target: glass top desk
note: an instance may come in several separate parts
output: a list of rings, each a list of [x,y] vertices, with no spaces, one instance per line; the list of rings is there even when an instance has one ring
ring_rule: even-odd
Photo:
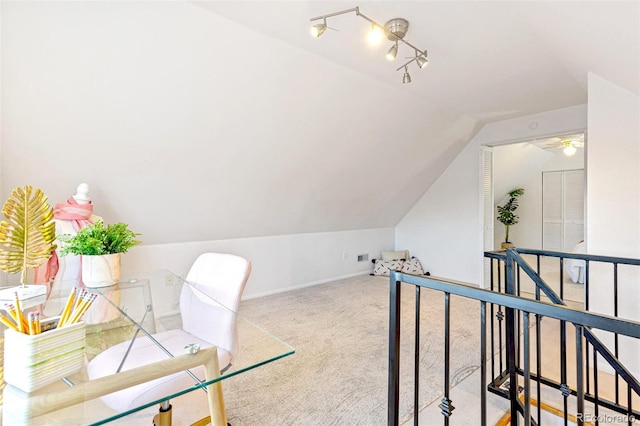
[[[87,289],[97,297],[84,316],[85,330],[84,358],[80,371],[40,388],[27,392],[4,382],[2,416],[4,425],[25,424],[40,425],[101,424],[119,420],[126,424],[137,413],[150,407],[169,407],[167,401],[197,391],[203,407],[209,406],[209,411],[219,421],[225,418],[221,381],[292,354],[295,349],[271,334],[219,304],[173,273],[161,270],[124,278],[115,286]],[[224,311],[219,324],[236,322],[239,350],[230,365],[219,365],[215,347],[208,349],[206,343],[199,349],[189,343],[198,343],[195,338],[171,343],[156,336],[164,336],[168,333],[182,333],[184,312],[180,313],[180,296],[184,285],[198,299],[212,305],[212,310]],[[153,385],[145,400],[131,400],[125,408],[112,409],[103,402],[116,394],[110,394],[101,400],[106,390],[111,390],[114,385],[119,389],[130,376],[146,385],[158,377],[162,379],[174,373],[173,368],[182,383],[178,388],[170,390],[162,385]],[[22,301],[24,311],[40,309],[45,317],[55,317],[62,313],[75,282],[56,282],[46,302],[43,296]],[[144,362],[159,361],[152,368],[132,374],[127,363],[144,353],[154,353]],[[117,354],[107,367],[99,361],[104,354],[113,352]],[[90,373],[95,363],[100,365],[92,370],[100,370],[99,377]],[[183,363],[188,363],[191,370],[185,371]],[[1,356],[5,354],[4,341],[3,337]],[[140,349],[139,343],[153,346]],[[222,374],[218,376],[216,369],[222,369]],[[145,425],[152,421],[147,417]],[[121,394],[131,390],[126,388]]]

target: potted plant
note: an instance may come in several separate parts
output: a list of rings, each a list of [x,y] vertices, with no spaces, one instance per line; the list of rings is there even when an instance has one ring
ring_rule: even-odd
[[[62,244],[60,253],[63,257],[69,254],[82,255],[82,280],[87,287],[100,287],[109,286],[117,283],[121,275],[121,254],[126,252],[131,248],[142,242],[135,239],[139,235],[128,229],[128,225],[121,223],[106,225],[101,221],[97,221],[92,225],[81,229],[74,235],[65,234],[57,237]]]
[[[497,206],[498,215],[496,219],[505,226],[505,241],[501,244],[501,248],[504,249],[514,246],[509,240],[509,228],[518,223],[519,217],[514,213],[518,206],[518,197],[524,194],[524,188],[516,188],[508,193],[509,200],[502,206]]]

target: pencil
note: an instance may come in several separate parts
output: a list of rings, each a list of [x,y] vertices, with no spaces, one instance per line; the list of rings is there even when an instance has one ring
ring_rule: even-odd
[[[15,307],[11,304],[9,303],[4,305],[6,310],[9,314],[12,320],[17,324],[17,319],[15,313]]]
[[[70,314],[75,300],[76,292],[76,287],[72,288],[67,300],[66,304],[64,308],[57,326],[58,328],[64,325],[65,321],[66,321]]]
[[[17,332],[19,332],[18,328],[9,320],[5,317],[2,315],[0,315],[0,322],[1,322],[7,326],[9,328]]]
[[[29,335],[33,335],[36,334],[35,329],[35,316],[34,312],[29,312],[28,317],[28,327]]]
[[[20,328],[19,324],[22,324],[22,326],[25,330],[28,329],[26,321],[21,315],[20,319],[17,315],[14,305],[10,304],[5,304],[5,308],[16,325],[18,329],[18,331],[21,331]]]
[[[74,315],[68,323],[73,324],[77,322],[88,309],[93,302],[96,298],[98,296],[95,294],[89,294],[84,305],[82,305]]]
[[[40,314],[39,312],[35,312],[35,334],[41,334],[41,327],[40,318]]]
[[[25,323],[23,323],[23,319],[21,311],[20,300],[19,302],[18,291],[14,292],[16,319],[17,324],[18,322],[18,327],[20,332],[27,333],[27,329],[25,327]]]
[[[84,308],[87,304],[90,296],[89,294],[83,294],[80,303],[76,304],[67,321],[65,321],[65,325],[68,324],[73,324],[79,317]]]

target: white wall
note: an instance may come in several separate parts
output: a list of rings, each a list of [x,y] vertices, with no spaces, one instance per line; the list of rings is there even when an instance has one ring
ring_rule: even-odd
[[[403,215],[468,141],[476,121],[412,95],[411,91],[383,83],[227,19],[188,2],[2,2],[2,154],[0,166],[1,199],[6,199],[12,188],[28,184],[42,188],[52,204],[65,201],[82,181],[89,183],[96,213],[109,222],[127,222],[145,244],[125,257],[124,271],[160,267],[185,271],[198,250],[239,250],[257,265],[246,294],[260,294],[365,271],[371,266],[343,263],[342,252],[377,252],[393,247],[393,228]],[[391,117],[383,105],[393,105],[398,114]],[[433,119],[426,123],[421,115],[428,112]]]
[[[517,143],[508,145],[496,146],[493,150],[494,224],[494,248],[499,249],[505,240],[505,226],[497,220],[497,205],[504,205],[508,200],[508,193],[519,186],[525,189],[525,193],[518,199],[519,207],[516,213],[519,217],[519,223],[510,228],[510,241],[518,247],[529,247],[523,239],[523,235],[520,231],[524,228],[529,228],[531,220],[525,205],[532,197],[527,186],[532,177],[538,175],[541,167],[554,155],[550,152],[539,148],[529,143]]]
[[[400,222],[396,228],[396,249],[408,249],[421,260],[425,267],[434,275],[476,284],[482,283],[482,226],[480,146],[527,140],[571,132],[586,128],[586,104],[571,107],[488,124],[484,126],[440,177],[418,201]]]
[[[589,253],[636,258],[640,256],[640,97],[594,74],[589,74],[589,83],[587,165],[587,249]],[[640,292],[637,287],[640,280],[640,268],[619,268],[619,316],[640,321]],[[604,268],[594,263],[590,288],[590,309],[598,312],[613,314],[613,288],[612,267]],[[621,343],[621,359],[636,375],[640,376],[640,345],[638,341]],[[611,348],[612,339],[607,339]]]
[[[475,122],[436,102],[421,100],[405,87],[388,85],[184,1],[160,2],[2,2],[3,14],[3,155],[0,170],[4,199],[12,187],[28,184],[42,188],[54,204],[68,199],[80,182],[88,182],[97,212],[108,222],[127,221],[146,244],[154,244],[393,227],[466,143]],[[389,104],[398,113],[389,116]],[[427,124],[422,117],[426,112],[431,118]],[[390,170],[388,164],[402,165]]]
[[[205,252],[221,252],[235,254],[249,259],[252,263],[252,273],[244,293],[244,298],[250,298],[293,289],[351,276],[369,273],[374,269],[370,259],[379,258],[382,250],[392,249],[394,244],[394,228],[315,233],[182,243],[136,246],[122,257],[123,276],[127,278],[136,277],[140,273],[147,274],[151,271],[164,270],[185,277],[191,265],[198,255]],[[161,272],[151,274],[158,280],[152,284],[156,312],[162,312],[168,309],[162,296],[165,274]],[[357,263],[358,254],[368,254],[369,260]],[[18,284],[19,275],[11,275],[10,284]]]
[[[150,271],[160,269],[167,269],[185,277],[193,261],[203,252],[222,252],[236,254],[252,260],[252,273],[244,293],[244,298],[250,298],[334,280],[338,278],[370,273],[373,268],[371,261],[357,262],[357,254],[368,254],[370,259],[380,257],[380,252],[393,247],[394,228],[290,235],[226,240],[140,246],[132,250],[123,257],[123,269],[130,271]],[[160,295],[163,289],[163,283],[159,282],[154,288],[154,302],[157,312],[165,312],[169,307]]]
[[[510,239],[515,242],[516,246],[524,248],[542,249],[542,173],[548,171],[584,169],[584,148],[579,148],[574,156],[568,157],[562,153],[561,148],[552,152],[546,151],[549,155],[544,163],[536,168],[524,183],[511,185],[513,188],[520,184],[525,190],[525,195],[519,198],[519,206],[517,213],[520,217],[520,222],[510,230]],[[499,248],[499,242],[504,238],[504,227],[500,222],[494,221],[496,248]],[[494,147],[494,159],[495,153],[501,151],[509,146]],[[498,163],[493,167],[499,167]]]

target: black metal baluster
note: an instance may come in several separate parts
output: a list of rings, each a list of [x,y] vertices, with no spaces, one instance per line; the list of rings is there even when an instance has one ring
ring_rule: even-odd
[[[445,333],[444,344],[445,348],[444,361],[445,366],[444,379],[444,395],[442,400],[438,407],[440,408],[444,418],[444,426],[449,426],[449,419],[454,409],[455,409],[449,396],[450,386],[449,379],[450,381],[450,293],[445,292]]]
[[[480,365],[481,371],[480,389],[481,395],[481,426],[486,426],[487,422],[487,406],[486,408],[487,400],[486,377],[486,302],[482,301],[480,306],[481,326],[481,349],[480,347],[481,355]]]
[[[511,408],[511,426],[518,426],[518,415],[520,412],[520,407],[518,399],[518,377],[515,362],[515,312],[514,308],[506,308],[506,336],[507,352],[506,354],[509,373],[509,396]],[[506,293],[513,295],[514,293],[515,278],[514,269],[513,251],[507,248],[507,255],[505,265],[505,275]]]
[[[614,317],[618,318],[618,263],[614,263]],[[615,374],[615,403],[619,405],[619,375],[617,371]],[[615,357],[619,360],[619,343],[618,334],[614,332],[614,349]]]
[[[597,357],[598,356],[597,352],[594,347],[593,352],[593,360],[594,378],[593,382],[595,399],[594,397],[594,405],[595,425],[597,426],[599,423],[599,403],[598,380]]]
[[[400,356],[400,309],[401,285],[400,281],[393,281],[395,274],[393,272],[390,281],[390,306],[389,329],[389,368],[388,391],[388,426],[399,426],[399,390]]]
[[[537,377],[536,384],[538,404],[537,405],[537,415],[538,423],[540,423],[541,415],[541,385],[540,378],[542,377],[541,372],[541,365],[542,363],[541,358],[542,354],[541,347],[541,318],[539,314],[536,314],[536,371]],[[540,289],[536,285],[536,300],[539,301],[540,299]]]
[[[560,271],[560,299],[563,300],[564,300],[564,289],[563,278],[564,262],[564,258],[560,257],[559,259],[560,261],[559,265]]]
[[[589,295],[590,273],[590,262],[589,260],[585,260],[585,288],[584,292],[585,302],[585,310],[589,311]]]
[[[542,377],[541,372],[541,358],[542,354],[541,349],[541,319],[539,315],[536,315],[536,324],[537,332],[536,330],[537,358],[537,397],[538,401],[537,408],[538,417],[537,417],[539,424],[541,421],[541,385],[540,378]],[[536,254],[536,272],[539,276],[541,272],[541,258],[540,254]],[[536,300],[540,301],[540,289],[536,283]]]
[[[585,259],[585,276],[584,295],[583,295],[585,302],[585,310],[588,311],[589,309],[589,296],[588,298],[589,290],[589,261]],[[590,392],[589,355],[588,357],[589,351],[589,341],[585,339],[585,354],[587,354],[586,358],[586,393],[589,394]]]
[[[502,336],[503,336],[502,327],[502,323],[504,316],[501,305],[498,305],[498,311],[496,314],[498,321],[498,333],[499,355],[499,366],[500,376],[504,372],[503,363],[503,353],[502,349],[503,345],[503,341]],[[501,288],[502,281],[501,276],[501,270],[498,266],[498,290],[499,294],[502,291]]]
[[[530,355],[529,322],[529,312],[523,312],[523,320],[524,334],[523,338],[524,352],[524,412],[524,422],[525,426],[530,426],[531,422],[530,403],[531,399],[530,390]]]
[[[519,342],[520,340],[519,336],[521,335],[521,319],[519,311],[517,317],[517,332],[516,336],[518,336],[515,343],[516,345],[516,366],[519,367],[520,363],[520,346]],[[520,298],[520,266],[516,264],[516,295]]]
[[[582,337],[583,326],[576,325],[576,379],[577,385],[576,389],[577,405],[577,424],[581,426],[585,423],[583,421],[584,413],[584,400],[583,377],[583,360]]]
[[[564,425],[567,426],[568,424],[568,397],[570,393],[569,387],[567,383],[567,375],[566,352],[566,321],[561,321],[560,326],[560,339],[561,351],[560,355],[561,371],[561,390],[563,397],[564,419]]]
[[[492,382],[497,377],[495,373],[495,349],[494,344],[495,340],[494,329],[494,305],[492,302],[490,306],[491,312],[490,332],[491,336],[491,361],[492,359],[491,367],[491,372]],[[491,287],[491,291],[494,291],[494,259],[491,259],[491,281],[490,279]],[[499,260],[495,259],[498,264],[498,270],[499,268]]]
[[[420,286],[415,285],[416,292],[415,296],[416,300],[415,311],[415,337],[414,360],[414,426],[418,426],[419,406],[419,378],[420,356]]]
[[[627,416],[628,426],[632,426],[633,413],[632,404],[632,400],[631,385],[627,383],[627,391],[628,405],[628,409]]]

